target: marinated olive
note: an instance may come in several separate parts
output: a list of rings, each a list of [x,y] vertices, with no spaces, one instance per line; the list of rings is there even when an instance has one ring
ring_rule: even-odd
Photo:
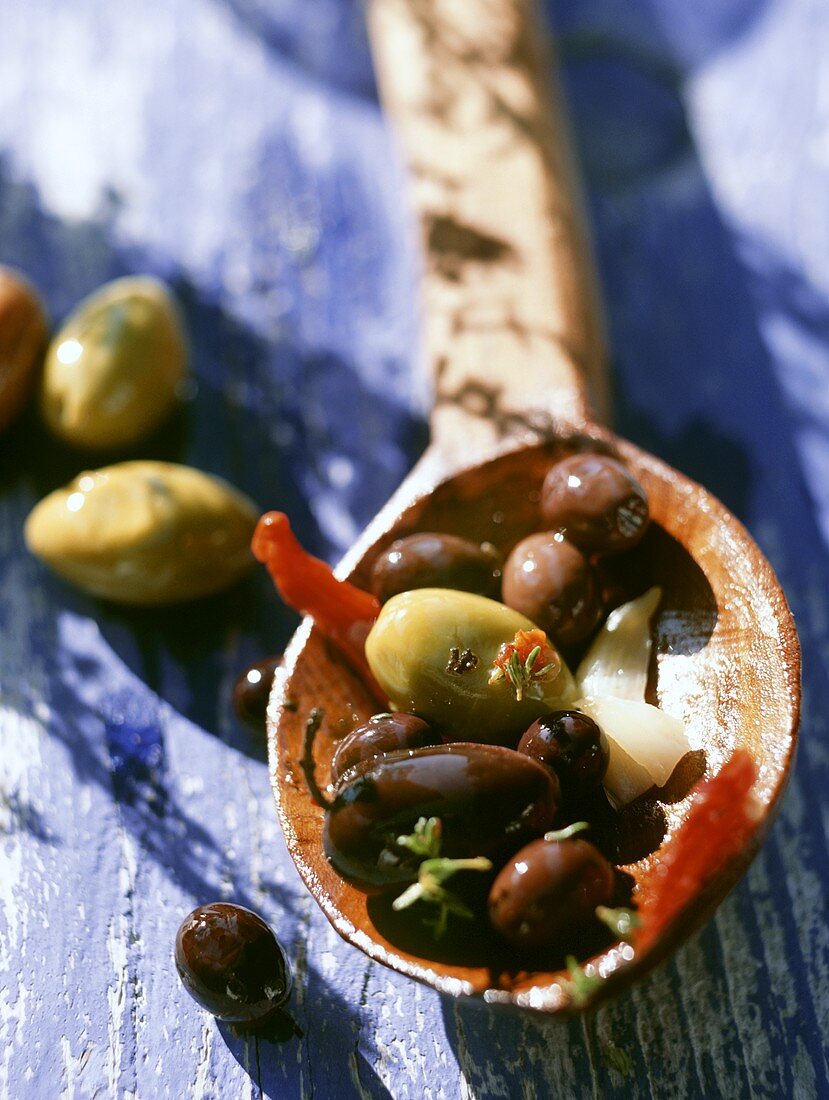
[[[372,567],[371,586],[374,594],[382,603],[399,593],[414,589],[439,587],[472,592],[491,597],[497,595],[501,572],[501,556],[491,544],[485,543],[481,545],[456,536],[440,533],[420,533],[394,541],[377,559]]]
[[[0,430],[6,428],[19,414],[27,401],[34,377],[47,341],[49,323],[43,303],[32,285],[19,273],[7,267],[0,266]]]
[[[66,487],[50,494],[33,509],[24,525],[27,548],[60,575],[92,595],[127,604],[163,604],[198,598],[218,591],[237,581],[254,562],[249,548],[257,517],[253,503],[225,482],[187,466],[153,461],[132,461],[85,472]]]
[[[596,789],[601,783],[607,770],[609,759],[609,748],[597,724],[587,715],[579,711],[566,710],[553,712],[536,720],[523,735],[518,745],[518,751],[532,757],[555,771],[561,783],[565,800],[575,799]]]
[[[583,840],[554,840],[538,839],[523,848],[511,858],[496,877],[489,894],[489,914],[491,923],[507,940],[520,947],[537,947],[558,943],[564,948],[585,921],[593,921],[596,906],[606,903],[612,896],[615,883],[613,868],[593,845]]]
[[[256,663],[241,673],[235,683],[233,694],[233,708],[238,718],[255,728],[262,729],[265,724],[267,707],[275,671],[281,660],[277,655]]]
[[[338,745],[332,760],[331,773],[332,782],[336,784],[349,769],[363,760],[368,760],[396,750],[418,748],[440,744],[440,737],[425,721],[413,715],[404,713],[387,713],[373,716],[369,721],[356,727]]]
[[[372,673],[397,710],[417,713],[447,732],[452,740],[513,744],[532,719],[575,700],[575,687],[570,673],[564,661],[519,698],[507,677],[491,684],[493,664],[503,643],[511,641],[517,632],[535,630],[534,624],[507,606],[478,595],[443,589],[421,589],[396,595],[384,605],[367,638],[365,650]]]
[[[565,532],[568,540],[587,552],[615,552],[631,548],[642,538],[648,526],[649,514],[647,497],[642,487],[621,463],[604,455],[592,454],[577,454],[564,459],[548,471],[541,492],[541,511],[544,519],[551,527]]]
[[[41,410],[46,423],[56,435],[77,446],[96,449],[127,446],[143,438],[161,423],[176,403],[178,390],[186,375],[186,346],[182,323],[175,301],[164,283],[150,277],[128,277],[105,285],[78,305],[59,330],[47,351],[40,393]]]
[[[289,995],[292,981],[290,967],[273,931],[257,914],[242,906],[220,902],[198,907],[186,917],[179,928],[175,945],[175,962],[182,984],[199,1004],[221,1020],[242,1023],[261,1020],[284,1003]]]
[[[326,817],[324,832],[325,853],[338,872],[366,891],[411,880],[417,870],[408,851],[397,843],[397,837],[410,833],[419,818],[438,817],[441,823],[441,855],[446,857],[505,856],[527,839],[552,826],[559,802],[559,785],[553,774],[533,760],[510,749],[490,745],[454,744],[390,754],[355,766]]]
[[[602,613],[601,600],[593,569],[582,553],[559,533],[536,533],[519,542],[509,556],[505,565],[503,579],[503,599],[506,604],[534,621],[558,644],[568,646],[584,640],[597,626]]]

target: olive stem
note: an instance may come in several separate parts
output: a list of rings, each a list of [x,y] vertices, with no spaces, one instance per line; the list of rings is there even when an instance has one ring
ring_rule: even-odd
[[[323,720],[325,711],[315,706],[310,712],[305,728],[303,744],[303,754],[300,762],[311,797],[319,805],[325,809],[330,809],[333,803],[323,792],[317,782],[315,774],[315,764],[313,752],[314,740]]]

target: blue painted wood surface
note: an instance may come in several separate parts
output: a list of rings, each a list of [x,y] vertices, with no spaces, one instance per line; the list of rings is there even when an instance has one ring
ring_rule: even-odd
[[[746,522],[778,571],[796,615],[804,649],[805,711],[797,769],[769,843],[717,917],[655,976],[584,1021],[556,1024],[451,1003],[374,965],[338,940],[305,892],[284,850],[270,797],[262,741],[236,726],[228,700],[237,671],[285,642],[295,624],[259,575],[236,593],[187,609],[128,614],[84,598],[45,574],[23,551],[20,523],[36,499],[83,468],[84,458],[47,442],[30,418],[0,441],[0,1097],[267,1097],[826,1096],[829,1000],[827,821],[829,667],[829,9],[813,0],[649,0],[565,0],[551,5],[585,175],[614,349],[618,430],[708,485]],[[266,507],[284,507],[315,551],[334,560],[395,487],[423,445],[424,392],[417,375],[416,248],[402,199],[402,176],[377,105],[360,8],[349,0],[33,0],[0,2],[0,260],[20,266],[40,285],[56,318],[108,277],[151,270],[171,280],[186,313],[198,386],[181,417],[142,450],[223,473]],[[297,970],[292,1010],[305,1036],[283,1046],[239,1040],[204,1016],[180,989],[170,957],[177,922],[195,903],[231,897],[264,913],[282,937]]]

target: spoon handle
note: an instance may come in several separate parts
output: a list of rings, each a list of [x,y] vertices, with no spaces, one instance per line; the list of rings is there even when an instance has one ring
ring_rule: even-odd
[[[607,410],[606,356],[602,320],[581,208],[577,201],[566,128],[549,83],[552,66],[531,0],[369,0],[369,26],[383,103],[396,129],[410,173],[412,194],[422,227],[425,254],[424,305],[427,354],[434,381],[432,439],[446,467],[464,465],[495,451],[506,435],[532,435],[534,427],[550,428],[550,418],[576,426]]]

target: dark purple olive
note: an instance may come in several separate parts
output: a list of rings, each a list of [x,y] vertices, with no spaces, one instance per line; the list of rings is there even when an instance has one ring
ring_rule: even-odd
[[[413,879],[416,869],[409,852],[396,843],[398,836],[410,834],[419,817],[438,817],[441,822],[441,857],[504,857],[529,838],[551,828],[559,807],[559,786],[554,774],[528,757],[505,747],[459,743],[390,754],[355,766],[326,817],[324,832],[325,852],[336,871],[367,892]]]
[[[582,553],[559,533],[536,533],[524,539],[514,547],[505,564],[502,583],[504,603],[529,618],[561,646],[575,645],[590,635],[597,626],[602,614],[601,599],[593,568]]]
[[[441,739],[426,721],[407,713],[397,712],[376,715],[350,732],[338,745],[333,757],[331,767],[331,781],[336,784],[348,770],[360,762],[402,749],[412,749],[439,744]]]
[[[440,533],[419,533],[395,541],[374,561],[371,577],[371,587],[375,596],[383,602],[402,592],[425,587],[449,588],[471,592],[486,596],[497,596],[501,573],[502,559],[497,550],[489,543],[480,544],[452,535]]]
[[[612,865],[588,842],[580,839],[555,841],[539,839],[524,847],[509,860],[495,879],[489,894],[489,917],[494,928],[510,942],[521,947],[538,947],[556,943],[565,948],[586,922],[595,921],[595,906],[607,903],[613,895],[615,880]]]
[[[198,907],[187,916],[178,930],[175,946],[175,963],[183,985],[199,1004],[221,1020],[237,1023],[246,1023],[261,1020],[284,1003],[289,995],[292,981],[289,964],[272,930],[257,914],[239,905],[219,902]]]
[[[573,455],[559,462],[548,471],[541,490],[541,512],[546,523],[556,530],[564,531],[570,541],[586,552],[607,553],[629,549],[639,542],[648,527],[649,513],[646,493],[629,471],[619,462],[607,456],[590,453]]]
[[[564,710],[550,713],[536,720],[521,737],[517,749],[555,771],[560,782],[565,801],[576,799],[597,789],[603,780],[609,761],[609,749],[598,725],[587,715],[581,712]]]
[[[240,674],[235,683],[233,694],[233,709],[238,718],[253,727],[259,729],[264,729],[268,701],[275,671],[282,658],[274,656],[268,658],[253,665]]]

